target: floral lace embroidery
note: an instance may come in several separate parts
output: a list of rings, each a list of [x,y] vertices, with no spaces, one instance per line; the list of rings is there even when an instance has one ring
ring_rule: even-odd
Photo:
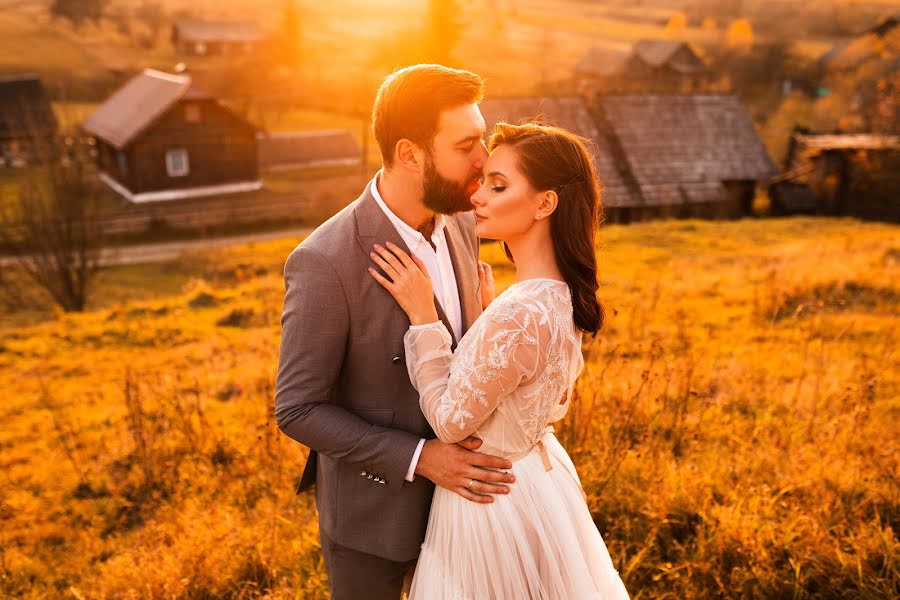
[[[454,355],[449,352],[450,337],[442,323],[408,332],[405,340],[408,365],[412,382],[420,392],[422,409],[435,431],[444,441],[458,441],[478,429],[480,437],[496,436],[500,440],[509,439],[509,428],[520,430],[515,439],[525,438],[533,444],[542,434],[562,395],[572,383],[571,366],[580,360],[581,345],[572,321],[572,307],[568,286],[561,282],[550,280],[527,280],[512,286],[498,296],[461,339]],[[481,427],[491,416],[500,402],[504,402],[506,417]]]

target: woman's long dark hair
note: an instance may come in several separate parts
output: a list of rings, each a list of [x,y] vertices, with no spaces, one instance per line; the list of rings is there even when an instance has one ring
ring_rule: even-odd
[[[498,145],[509,145],[515,149],[521,170],[534,189],[541,191],[555,190],[559,198],[558,206],[550,217],[550,228],[556,261],[571,291],[575,325],[584,332],[595,335],[603,325],[606,313],[597,296],[598,287],[595,241],[595,233],[602,217],[599,185],[592,158],[587,145],[588,141],[567,130],[557,127],[532,123],[517,125],[497,123],[487,146],[492,152]],[[509,260],[514,260],[505,242],[503,246]]]

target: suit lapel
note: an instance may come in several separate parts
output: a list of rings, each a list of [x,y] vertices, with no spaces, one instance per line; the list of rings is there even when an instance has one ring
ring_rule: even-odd
[[[478,302],[476,285],[478,281],[477,268],[477,259],[473,259],[465,249],[465,242],[456,219],[448,216],[446,220],[446,238],[456,280],[462,316],[462,335],[466,332],[481,312]]]
[[[385,241],[389,241],[395,244],[410,256],[412,253],[399,233],[376,201],[368,185],[356,210],[357,232],[357,242],[366,259],[367,264],[373,264],[369,256],[374,244],[378,243],[383,246]],[[458,341],[446,313],[435,295],[434,300],[439,319],[444,323],[452,339],[452,347],[454,350]],[[393,298],[388,296],[398,311],[402,310]],[[451,258],[454,262],[454,271],[456,262],[451,249]],[[374,178],[369,184],[374,186]],[[456,274],[457,282],[459,282],[459,274]],[[447,219],[448,223],[453,219]]]

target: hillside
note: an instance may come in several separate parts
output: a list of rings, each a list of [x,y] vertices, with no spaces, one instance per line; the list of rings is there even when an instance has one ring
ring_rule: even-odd
[[[599,337],[585,345],[587,364],[574,406],[558,433],[577,465],[594,516],[617,567],[635,598],[733,597],[888,598],[898,590],[898,449],[900,258],[897,226],[807,218],[726,222],[675,221],[604,227],[599,252],[608,323]],[[272,417],[284,259],[298,239],[196,254],[173,263],[104,270],[89,312],[0,328],[0,473],[0,596],[25,598],[278,597],[326,597],[312,496],[293,494],[305,450],[279,432]],[[483,247],[483,257],[494,264],[501,290],[511,282],[511,271],[497,245]]]

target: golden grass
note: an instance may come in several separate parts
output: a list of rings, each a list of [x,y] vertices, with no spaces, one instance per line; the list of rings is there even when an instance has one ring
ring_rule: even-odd
[[[599,255],[608,321],[599,337],[585,345],[587,363],[573,408],[558,430],[580,473],[592,513],[633,598],[843,597],[889,598],[898,587],[898,420],[900,384],[897,362],[900,249],[897,226],[842,219],[793,218],[722,222],[678,221],[603,227]],[[88,313],[4,327],[0,336],[0,387],[3,391],[0,437],[0,595],[33,598],[77,593],[86,598],[325,597],[327,588],[320,556],[312,496],[293,494],[306,451],[277,431],[272,414],[284,261],[297,239],[195,254],[177,262],[105,271]],[[485,245],[482,256],[494,264],[500,290],[511,282],[512,272],[496,245]]]

